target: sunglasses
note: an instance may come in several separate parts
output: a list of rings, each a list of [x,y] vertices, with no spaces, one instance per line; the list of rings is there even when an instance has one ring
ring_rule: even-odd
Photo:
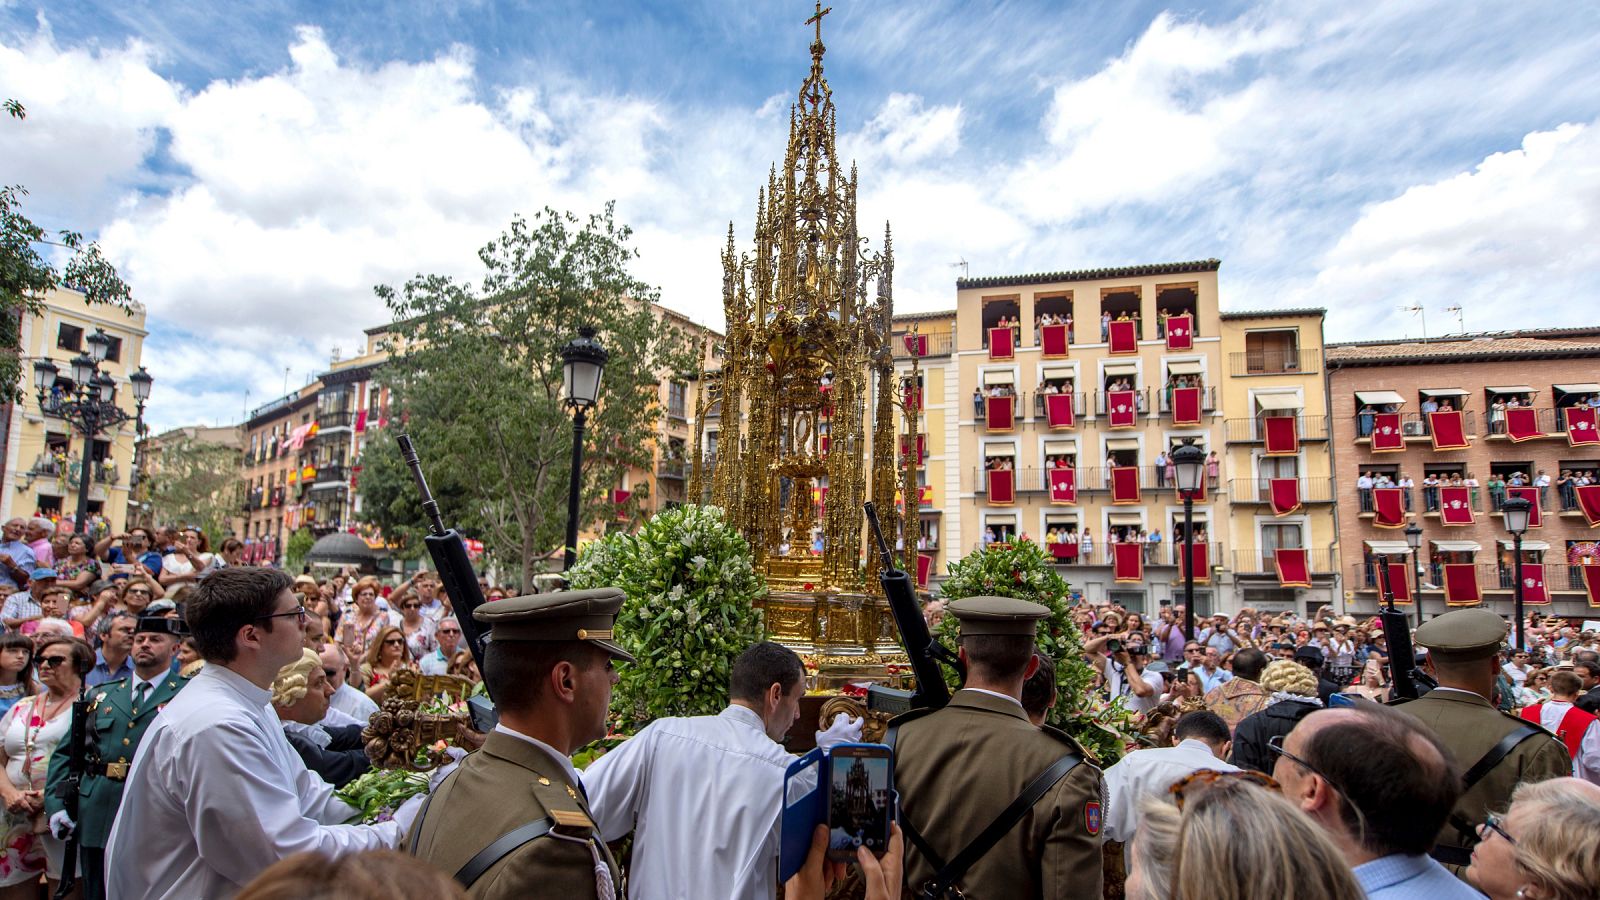
[[[459,634],[461,633],[459,628],[441,628],[437,629],[437,633],[444,634]]]
[[[37,661],[38,666],[42,669],[49,669],[69,662],[71,658],[68,656],[48,656],[46,657],[40,657]]]
[[[333,669],[324,668],[323,671],[326,677],[330,679],[338,678],[338,674],[337,670]]]
[[[387,639],[382,642],[383,646],[396,645],[404,645],[405,643],[404,639]]]
[[[406,603],[401,606],[402,609],[420,609],[422,604],[415,603]]]

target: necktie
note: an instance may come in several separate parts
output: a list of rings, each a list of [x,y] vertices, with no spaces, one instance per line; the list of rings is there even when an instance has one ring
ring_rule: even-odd
[[[138,682],[135,687],[135,693],[134,712],[136,715],[143,704],[150,689],[149,682]]]

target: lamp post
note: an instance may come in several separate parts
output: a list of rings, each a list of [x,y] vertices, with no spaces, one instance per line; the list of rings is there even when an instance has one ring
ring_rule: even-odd
[[[1414,587],[1412,593],[1417,624],[1419,628],[1423,621],[1423,612],[1421,602],[1420,549],[1422,541],[1423,529],[1413,520],[1404,531],[1405,539],[1412,556],[1411,565]]]
[[[1526,497],[1514,496],[1503,501],[1501,505],[1506,531],[1512,535],[1514,559],[1514,602],[1515,608],[1516,650],[1526,649],[1524,630],[1524,596],[1522,572],[1522,537],[1528,526],[1532,505]]]
[[[1193,522],[1193,497],[1200,490],[1205,470],[1205,452],[1190,442],[1175,448],[1170,458],[1174,469],[1176,486],[1183,500],[1184,510],[1184,529],[1183,556],[1185,611],[1184,622],[1186,642],[1194,639],[1194,599],[1193,590],[1194,574],[1192,570]]]
[[[89,352],[80,354],[69,362],[71,387],[63,392],[55,389],[60,370],[48,358],[34,361],[34,380],[40,409],[45,414],[60,417],[84,437],[85,446],[82,458],[75,518],[75,533],[87,535],[89,494],[93,473],[93,442],[102,431],[118,427],[133,417],[136,422],[136,435],[142,427],[142,414],[154,380],[142,367],[129,377],[137,410],[132,417],[121,409],[116,402],[117,383],[115,378],[99,370],[98,365],[106,359],[114,340],[103,330],[97,328],[86,340]]]
[[[595,338],[596,332],[592,327],[584,326],[579,328],[579,337],[566,344],[561,351],[563,363],[563,387],[565,404],[574,411],[571,468],[569,487],[567,532],[564,556],[564,570],[570,571],[575,563],[580,505],[583,437],[588,410],[596,404],[600,391],[602,375],[609,354]]]

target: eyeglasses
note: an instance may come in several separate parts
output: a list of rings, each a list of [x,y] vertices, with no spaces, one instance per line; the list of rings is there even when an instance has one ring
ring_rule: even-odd
[[[257,621],[288,617],[296,617],[301,625],[305,624],[308,619],[306,606],[300,605],[289,611],[281,613],[271,614],[255,617]]]
[[[66,663],[70,661],[71,657],[67,656],[50,656],[46,657],[40,657],[37,661],[38,666],[42,669],[49,669]]]
[[[1260,772],[1249,770],[1226,772],[1208,769],[1200,769],[1172,784],[1168,790],[1180,810],[1184,807],[1187,793],[1196,787],[1208,787],[1222,781],[1239,781],[1255,784],[1275,792],[1281,792],[1281,787],[1276,780]]]
[[[415,603],[406,603],[401,606],[402,609],[420,609],[422,604]]]
[[[1479,828],[1480,839],[1486,838],[1485,830],[1491,831],[1497,834],[1513,846],[1517,846],[1517,842],[1504,827],[1505,820],[1496,814],[1488,813],[1484,823]]]
[[[439,628],[436,633],[445,634],[457,634],[461,633],[459,628]]]
[[[151,591],[147,589],[131,589],[131,588],[126,591],[127,594],[134,595],[151,596]]]

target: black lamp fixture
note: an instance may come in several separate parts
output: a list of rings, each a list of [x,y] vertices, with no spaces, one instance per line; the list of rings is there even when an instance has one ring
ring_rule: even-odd
[[[1174,449],[1170,457],[1173,466],[1176,485],[1184,504],[1184,537],[1183,546],[1184,596],[1185,600],[1184,627],[1186,640],[1194,640],[1194,591],[1193,552],[1193,498],[1201,489],[1205,475],[1205,452],[1193,443],[1186,443]]]
[[[595,329],[589,326],[579,327],[579,336],[566,344],[560,352],[563,363],[563,392],[565,404],[574,411],[572,456],[569,486],[567,531],[564,552],[564,570],[569,570],[575,565],[581,486],[581,472],[583,453],[583,436],[587,413],[598,401],[604,369],[610,353],[597,341]]]
[[[1533,504],[1524,496],[1512,496],[1503,501],[1501,505],[1506,530],[1513,538],[1514,572],[1515,583],[1513,587],[1515,608],[1516,650],[1526,650],[1525,634],[1524,609],[1522,537],[1528,526]]]
[[[1420,569],[1420,549],[1422,544],[1423,530],[1413,518],[1404,531],[1405,539],[1412,555],[1411,564],[1412,575],[1414,582],[1412,602],[1414,606],[1417,623],[1420,627],[1423,620]]]

